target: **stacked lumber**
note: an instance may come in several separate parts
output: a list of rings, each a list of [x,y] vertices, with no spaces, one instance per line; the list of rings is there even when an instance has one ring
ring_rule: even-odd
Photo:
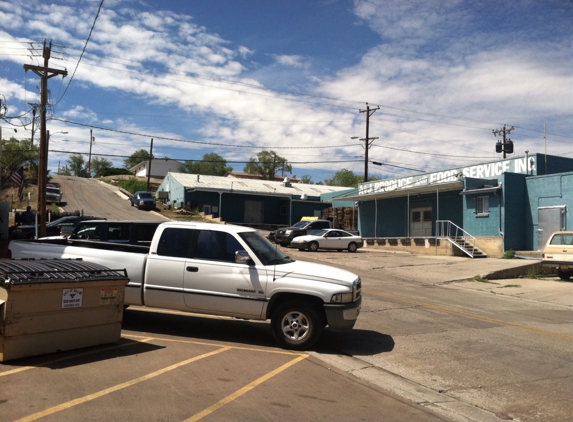
[[[358,213],[356,207],[337,207],[335,208],[331,207],[323,210],[323,218],[333,221],[333,228],[341,228],[345,230],[357,230],[358,226]]]

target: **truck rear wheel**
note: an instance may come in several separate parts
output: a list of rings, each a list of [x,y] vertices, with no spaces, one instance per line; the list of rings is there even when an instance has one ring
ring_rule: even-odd
[[[322,333],[323,326],[317,313],[312,307],[306,304],[292,303],[286,303],[278,308],[274,314],[271,323],[273,336],[280,346],[287,349],[300,350],[305,350],[313,346],[319,339]]]
[[[558,271],[558,275],[560,279],[565,281],[569,280],[572,274],[572,272],[571,271],[559,270]]]

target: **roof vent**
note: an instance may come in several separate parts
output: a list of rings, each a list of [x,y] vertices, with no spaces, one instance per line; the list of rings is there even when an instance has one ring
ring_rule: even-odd
[[[288,177],[285,177],[282,183],[283,186],[286,187],[292,187],[292,185]]]
[[[307,198],[307,194],[303,193],[300,198],[302,200],[306,200]]]

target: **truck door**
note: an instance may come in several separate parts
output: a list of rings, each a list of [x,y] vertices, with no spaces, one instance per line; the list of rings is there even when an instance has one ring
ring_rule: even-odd
[[[267,273],[264,267],[235,262],[235,251],[245,249],[233,235],[222,231],[198,230],[193,258],[186,260],[184,272],[184,296],[185,304],[190,310],[204,313],[251,318],[260,318],[265,300],[265,293],[267,281]]]
[[[161,234],[156,253],[149,253],[145,273],[144,295],[145,305],[155,307],[161,307],[170,309],[187,310],[184,300],[184,289],[185,265],[188,258],[192,253],[195,230],[191,228],[181,228],[166,228]]]

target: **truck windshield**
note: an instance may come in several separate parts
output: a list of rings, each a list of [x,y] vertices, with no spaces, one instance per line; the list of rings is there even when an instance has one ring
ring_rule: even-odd
[[[310,225],[310,221],[300,221],[296,223],[291,227],[302,228],[306,227],[309,223]]]
[[[250,248],[264,265],[279,265],[294,262],[291,258],[285,255],[273,244],[258,232],[243,232],[238,235],[247,243]]]

